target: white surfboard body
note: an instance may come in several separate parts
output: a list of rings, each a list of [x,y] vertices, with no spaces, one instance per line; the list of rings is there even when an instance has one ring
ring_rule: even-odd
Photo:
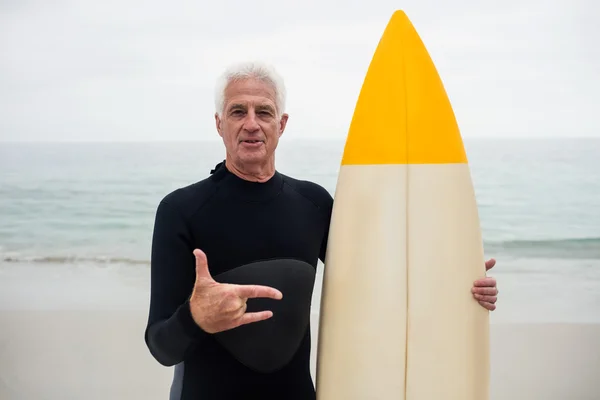
[[[324,274],[320,311],[316,387],[318,400],[487,400],[489,396],[489,314],[473,297],[471,290],[474,281],[485,276],[484,258],[478,211],[467,158],[454,113],[438,73],[424,45],[404,12],[398,10],[393,15],[377,47],[361,90],[347,138],[336,189]]]

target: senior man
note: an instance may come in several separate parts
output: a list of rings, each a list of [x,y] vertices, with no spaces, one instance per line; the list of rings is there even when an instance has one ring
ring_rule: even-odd
[[[208,176],[191,185],[177,189],[164,197],[157,207],[151,254],[151,299],[145,338],[148,348],[157,361],[166,366],[175,366],[170,398],[174,400],[247,399],[253,398],[287,400],[316,398],[310,370],[310,330],[307,315],[313,283],[302,268],[316,268],[319,259],[324,262],[333,198],[323,187],[312,182],[295,179],[277,172],[275,165],[275,151],[289,119],[285,111],[286,91],[281,77],[269,66],[258,63],[243,63],[227,69],[217,85],[215,123],[225,147],[225,161],[217,165]],[[494,278],[487,277],[475,282],[472,295],[486,309],[495,310],[497,290]],[[256,277],[259,282],[280,282],[281,292],[272,285],[252,285],[252,273],[264,275]],[[247,299],[269,302],[254,310],[248,308]],[[486,269],[493,268],[495,260],[486,261]],[[265,275],[265,271],[273,271],[273,276]]]

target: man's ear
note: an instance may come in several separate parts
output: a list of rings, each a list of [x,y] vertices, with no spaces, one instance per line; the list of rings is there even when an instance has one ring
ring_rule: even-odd
[[[285,127],[286,129],[288,118],[289,120],[289,115],[285,113],[283,114],[282,115],[279,124],[279,136],[280,136],[284,133]]]
[[[221,122],[222,122],[218,114],[218,113],[215,112],[215,116],[214,114],[215,120],[215,125],[218,133],[222,138],[221,127]]]

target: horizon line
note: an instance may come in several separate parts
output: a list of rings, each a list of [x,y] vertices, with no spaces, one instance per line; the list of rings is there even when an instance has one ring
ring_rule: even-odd
[[[221,138],[199,138],[195,139],[155,139],[107,140],[0,140],[0,144],[138,144],[161,143],[201,143],[209,142],[213,143],[222,142]],[[555,136],[463,136],[462,140],[562,140],[566,139],[571,140],[587,140],[592,139],[599,140],[600,136],[561,136],[557,135]],[[291,138],[280,139],[280,143],[296,141],[313,141],[336,142],[342,142],[346,140],[346,137],[329,137],[325,138],[313,137],[289,137]]]

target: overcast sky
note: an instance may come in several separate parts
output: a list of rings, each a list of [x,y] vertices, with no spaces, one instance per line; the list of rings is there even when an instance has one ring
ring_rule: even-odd
[[[181,140],[218,139],[214,126],[213,86],[216,78],[227,63],[247,59],[261,59],[274,63],[287,81],[289,118],[287,137],[344,138],[347,130],[362,81],[378,41],[393,11],[401,6],[407,13],[424,41],[444,81],[464,136],[600,136],[600,26],[600,4],[591,0],[517,0],[494,2],[457,0],[355,1],[326,0],[190,1],[120,0],[0,0],[0,140],[49,141]]]

